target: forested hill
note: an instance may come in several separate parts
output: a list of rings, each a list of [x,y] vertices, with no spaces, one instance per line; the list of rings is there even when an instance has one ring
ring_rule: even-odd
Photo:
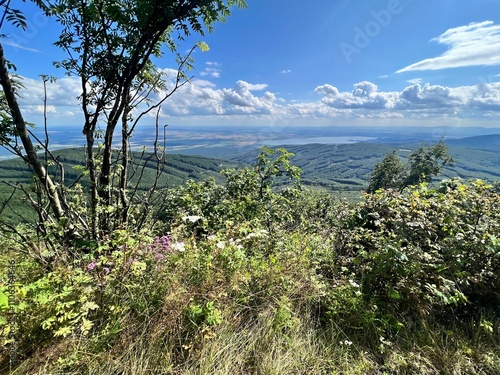
[[[400,144],[357,143],[336,145],[318,144],[297,145],[283,146],[289,151],[295,154],[291,162],[302,169],[302,183],[309,185],[321,186],[329,189],[358,190],[365,188],[370,175],[376,163],[380,162],[385,155],[393,150],[398,150],[398,154],[404,159],[413,151],[422,146],[422,143]],[[493,181],[500,179],[500,154],[492,147],[487,149],[481,146],[488,138],[492,137],[492,145],[500,136],[495,136],[474,137],[456,140],[457,146],[453,141],[445,142],[451,155],[455,159],[454,165],[446,168],[442,176],[447,178],[458,177],[465,180],[478,178]],[[255,159],[256,151],[231,156],[231,160],[244,163],[250,163]]]
[[[284,146],[287,150],[294,153],[292,163],[302,169],[301,179],[304,184],[335,190],[361,190],[365,188],[370,175],[375,165],[388,153],[395,149],[403,159],[422,144],[418,143],[406,144],[355,143],[338,145],[316,144]],[[446,168],[443,177],[459,177],[465,180],[479,178],[491,181],[500,180],[500,154],[496,151],[495,142],[500,142],[500,135],[490,135],[446,141],[449,151],[455,160],[454,166]],[[200,180],[211,176],[222,182],[220,170],[253,163],[258,152],[255,148],[235,155],[227,154],[227,160],[217,159],[199,156],[171,154],[167,155],[167,166],[160,185],[177,186],[189,179]],[[14,183],[31,181],[31,176],[27,173],[27,167],[19,159],[0,161],[0,180]],[[81,173],[73,167],[83,164],[83,150],[74,148],[57,151],[58,159],[66,165],[65,173],[68,182],[74,180]],[[147,189],[150,185],[156,172],[153,162],[147,164],[140,187]]]
[[[446,143],[449,146],[460,146],[468,148],[472,148],[477,149],[493,151],[500,151],[500,134],[492,134],[490,135],[486,135],[478,136],[456,139],[447,140]]]
[[[240,164],[237,162],[199,156],[169,154],[166,158],[166,167],[159,186],[167,185],[174,186],[181,184],[189,179],[200,180],[209,177],[213,177],[221,182],[222,178],[219,172],[223,169],[233,168]],[[65,174],[66,182],[73,182],[81,173],[81,168],[84,164],[83,153],[83,148],[70,148],[54,152],[58,159],[65,167]],[[31,176],[28,172],[27,166],[19,159],[11,159],[0,161],[0,181],[16,183],[25,183],[31,181]],[[141,182],[141,187],[146,189],[150,187],[156,173],[156,166],[154,162],[150,161],[146,165]],[[134,153],[136,160],[140,159],[140,153]]]
[[[156,185],[158,189],[177,186],[189,180],[202,180],[212,176],[219,182],[223,182],[223,176],[219,173],[223,169],[233,168],[241,165],[236,162],[198,156],[182,155],[167,155],[165,169]],[[16,184],[30,185],[33,180],[33,176],[30,172],[28,167],[21,159],[0,160],[0,205],[4,205],[10,198]],[[53,153],[64,166],[65,185],[71,185],[83,172],[84,161],[82,148],[72,148],[57,151]],[[148,161],[143,171],[141,167],[134,172],[133,168],[128,169],[132,176],[132,186],[136,186],[140,178],[139,190],[149,190],[154,184],[157,171],[155,161]],[[19,209],[15,211],[8,209],[2,211],[3,219],[17,223],[21,217],[31,217],[32,213],[25,205],[20,205],[10,202]],[[53,162],[48,172],[59,181],[61,173],[60,169],[55,167]],[[15,202],[22,200],[24,195],[18,190],[13,198]],[[137,162],[141,159],[141,153],[135,153],[134,156]],[[88,184],[87,178],[80,181],[83,185]]]

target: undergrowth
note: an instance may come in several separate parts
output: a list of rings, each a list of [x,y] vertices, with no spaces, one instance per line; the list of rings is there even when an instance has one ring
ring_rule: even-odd
[[[499,301],[500,198],[497,192],[481,180],[467,184],[452,180],[436,188],[423,184],[403,192],[380,190],[354,206],[323,193],[306,190],[296,183],[280,190],[272,187],[273,178],[282,176],[297,181],[299,171],[290,165],[288,152],[264,153],[254,167],[225,172],[227,183],[219,186],[212,181],[192,182],[177,190],[164,192],[164,206],[155,226],[138,234],[119,229],[99,244],[65,257],[45,253],[46,260],[23,252],[13,239],[1,245],[12,250],[1,257],[0,310],[1,372],[13,374],[419,374],[500,374]],[[13,345],[17,355],[17,366],[9,368]],[[15,264],[15,277],[8,278],[12,260]],[[16,324],[12,324],[10,312],[15,314]]]

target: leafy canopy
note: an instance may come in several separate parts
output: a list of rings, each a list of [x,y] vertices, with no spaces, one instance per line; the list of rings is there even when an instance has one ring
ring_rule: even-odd
[[[449,166],[453,164],[453,158],[448,154],[446,146],[442,140],[438,143],[428,147],[421,147],[409,155],[407,163],[403,163],[395,151],[390,153],[379,163],[375,167],[371,175],[367,193],[373,193],[380,189],[394,189],[402,191],[407,187],[417,185],[423,182],[431,182],[432,178],[440,174],[443,170],[445,166]]]

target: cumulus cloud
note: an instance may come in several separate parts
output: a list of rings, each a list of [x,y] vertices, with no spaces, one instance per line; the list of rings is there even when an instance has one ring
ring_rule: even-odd
[[[423,80],[422,78],[414,78],[416,79],[412,79],[405,81],[411,84],[420,84],[424,81]]]
[[[180,88],[162,105],[160,117],[174,117],[195,123],[210,121],[227,121],[231,118],[252,123],[256,121],[306,121],[357,120],[376,119],[382,121],[396,121],[402,119],[451,119],[455,118],[500,119],[500,82],[491,82],[468,86],[450,87],[425,83],[417,79],[398,90],[383,90],[373,82],[365,81],[354,84],[351,89],[341,89],[329,83],[318,86],[313,90],[317,96],[307,101],[301,101],[294,99],[286,100],[265,83],[253,83],[242,80],[236,81],[232,87],[221,87],[208,79],[195,78]],[[82,115],[77,98],[81,90],[79,79],[71,77],[64,77],[48,85],[48,105],[49,121],[59,119],[61,123],[80,123]],[[23,111],[27,114],[41,118],[40,113],[43,109],[43,85],[41,80],[24,79],[26,89],[21,91],[21,102]],[[167,88],[173,88],[177,71],[172,69],[164,69]],[[161,100],[169,91],[152,94],[152,101]],[[155,116],[156,112],[149,115]]]
[[[363,81],[354,85],[354,89],[350,92],[341,92],[335,87],[327,84],[327,85],[318,86],[315,90],[315,92],[326,95],[322,100],[323,103],[329,106],[341,109],[359,109],[363,108],[372,109],[379,109],[392,108],[394,104],[394,97],[393,93],[379,93],[377,85],[367,81]]]
[[[204,77],[207,76],[213,78],[219,78],[220,76],[220,70],[213,68],[206,68],[199,74]]]
[[[53,82],[47,82],[47,102],[51,105],[58,107],[63,106],[69,106],[73,107],[78,105],[78,101],[77,97],[81,94],[81,86],[80,79],[76,77],[62,77]],[[43,105],[44,95],[44,89],[42,80],[37,80],[23,77],[22,82],[25,87],[25,89],[20,90],[21,99],[20,100],[21,105],[34,106]]]
[[[241,111],[249,113],[259,112],[272,113],[273,104],[276,99],[276,95],[270,92],[265,92],[263,96],[259,97],[251,91],[259,91],[263,90],[268,86],[265,84],[252,84],[241,80],[236,82],[235,88],[231,89],[222,89],[224,101],[236,107],[231,109],[234,111]]]
[[[44,106],[42,105],[37,105],[36,107],[36,111],[40,113],[44,113],[45,110],[48,113],[57,113],[57,111],[56,107],[52,105],[47,105],[44,109]]]
[[[264,91],[264,93],[258,93],[268,88],[267,84],[259,83],[255,84],[240,80],[236,82],[233,88],[222,88],[218,89],[215,84],[207,80],[193,79],[190,83],[182,87],[164,103],[162,114],[165,116],[180,116],[235,115],[239,114],[244,115],[273,115],[283,112],[283,107],[280,103],[284,100],[271,91]],[[158,100],[161,96],[161,92],[157,98]]]
[[[417,117],[426,118],[430,116],[439,117],[447,117],[464,113],[477,112],[476,116],[483,117],[494,115],[500,116],[500,82],[496,82],[471,86],[454,87],[448,87],[437,85],[415,83],[399,91],[379,91],[376,85],[366,81],[355,84],[352,91],[342,92],[337,88],[328,84],[316,87],[315,92],[322,95],[321,104],[334,108],[343,114],[360,118]]]
[[[442,55],[435,57],[426,59],[403,68],[396,72],[399,73],[411,71],[436,70],[451,68],[474,66],[491,66],[500,65],[500,50],[498,46],[500,43],[500,25],[495,25],[493,21],[486,21],[478,23],[471,23],[468,25],[449,29],[438,37],[430,40],[449,47]]]

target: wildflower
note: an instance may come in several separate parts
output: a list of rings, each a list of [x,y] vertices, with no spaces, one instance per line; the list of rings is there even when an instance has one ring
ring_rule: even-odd
[[[163,254],[172,250],[171,247],[171,243],[172,237],[169,235],[164,235],[160,237],[155,237],[153,241],[148,247],[149,251]]]
[[[256,237],[263,237],[267,235],[269,233],[265,230],[262,229],[256,232],[253,232],[249,233],[246,237],[247,240]]]
[[[185,243],[183,242],[175,242],[177,243],[173,243],[171,247],[173,251],[176,251],[181,252],[185,251]]]
[[[220,249],[224,249],[225,248],[225,244],[224,241],[219,241],[216,245],[216,247]]]
[[[361,286],[352,280],[349,280],[349,282],[352,287],[358,288]]]
[[[89,265],[88,263],[87,269],[88,271],[92,271],[96,268],[97,264],[97,262],[96,261],[92,261]]]
[[[188,221],[192,223],[194,223],[202,219],[202,217],[201,216],[193,215],[191,216],[186,216],[182,217],[183,222],[184,221]]]

